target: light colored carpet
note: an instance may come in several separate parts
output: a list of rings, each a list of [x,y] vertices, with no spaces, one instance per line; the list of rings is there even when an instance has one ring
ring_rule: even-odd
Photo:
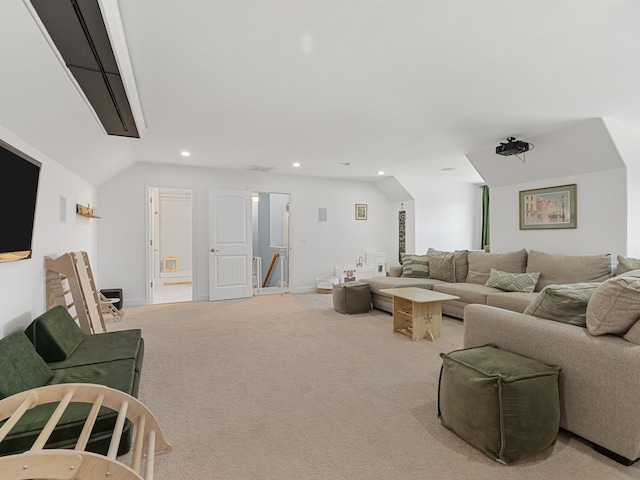
[[[414,342],[403,334],[393,333],[391,315],[375,310],[367,314],[345,315],[333,311],[331,294],[284,294],[228,301],[184,303],[128,308],[121,323],[108,323],[108,330],[142,328],[146,347],[139,397],[154,413],[174,451],[156,458],[156,480],[208,479],[316,480],[345,479],[423,479],[628,480],[640,478],[640,464],[625,467],[593,451],[588,443],[562,431],[555,446],[510,466],[500,465],[441,426],[436,414],[437,385],[441,361],[439,354],[462,347],[463,322],[445,317],[442,337],[433,343],[425,340]]]

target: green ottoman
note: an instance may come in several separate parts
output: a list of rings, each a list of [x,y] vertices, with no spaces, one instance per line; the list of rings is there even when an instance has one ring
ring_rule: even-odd
[[[558,434],[560,413],[558,381],[560,367],[543,364],[531,359],[500,349],[493,344],[441,354],[442,363],[438,392],[438,415],[442,424],[466,441],[501,463],[510,464],[530,454],[542,451],[555,443]]]
[[[345,282],[347,283],[335,284],[332,289],[334,309],[338,312],[352,314],[369,312],[371,309],[371,294],[369,284],[361,282]]]

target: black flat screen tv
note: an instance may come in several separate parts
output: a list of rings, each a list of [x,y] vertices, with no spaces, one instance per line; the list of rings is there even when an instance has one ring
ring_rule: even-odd
[[[32,243],[41,163],[1,140],[0,141],[0,177],[3,181],[0,190],[0,262],[6,262],[31,258],[32,250]]]

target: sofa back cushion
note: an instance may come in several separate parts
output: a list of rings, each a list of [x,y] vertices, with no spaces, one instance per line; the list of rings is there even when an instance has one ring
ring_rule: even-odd
[[[627,272],[635,270],[640,268],[640,259],[633,258],[622,255],[617,255],[617,263],[615,271],[615,275],[621,275]]]
[[[33,345],[26,336],[24,332],[18,331],[0,339],[0,399],[34,388],[43,386],[51,376],[51,370],[36,351]]]
[[[598,286],[588,304],[586,312],[586,325],[589,332],[593,335],[600,335],[608,333],[618,335],[625,335],[632,326],[640,320],[640,270],[628,272],[620,276],[614,277],[609,279]],[[631,276],[636,272],[636,276]]]
[[[524,248],[517,251],[501,253],[488,253],[472,251],[468,252],[468,271],[466,283],[486,284],[491,272],[491,268],[504,272],[517,273],[525,273],[527,262],[527,252]]]
[[[26,329],[25,333],[34,346],[39,355],[47,362],[58,362],[66,359],[84,339],[85,335],[65,307],[57,305],[36,318]]]
[[[526,272],[540,272],[540,277],[535,290],[540,291],[545,287],[552,284],[567,284],[589,282],[603,282],[612,276],[612,258],[611,254],[566,255],[562,254],[552,254],[534,250],[529,250]]]

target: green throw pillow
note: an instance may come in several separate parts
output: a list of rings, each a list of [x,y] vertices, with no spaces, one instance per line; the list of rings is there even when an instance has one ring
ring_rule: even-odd
[[[429,264],[427,255],[420,255],[402,254],[402,277],[419,278],[428,278],[429,274]]]
[[[428,254],[429,268],[429,276],[428,278],[440,280],[452,283],[456,283],[454,253],[445,253],[437,255]]]
[[[505,272],[491,268],[489,278],[485,284],[487,286],[501,289],[506,291],[517,292],[523,292],[530,293],[534,292],[536,285],[540,276],[540,273],[515,273]]]
[[[577,283],[575,284],[549,285],[545,287],[527,307],[523,313],[537,317],[561,322],[583,327],[586,327],[586,314],[588,302],[600,283]]]

